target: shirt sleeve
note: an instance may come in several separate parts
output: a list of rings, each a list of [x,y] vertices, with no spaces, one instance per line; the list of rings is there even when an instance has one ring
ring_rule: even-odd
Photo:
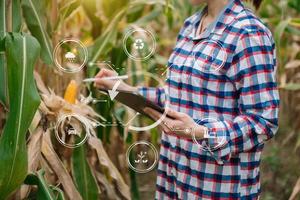
[[[277,131],[278,127],[278,119],[279,97],[276,80],[276,63],[275,46],[273,42],[265,31],[257,30],[248,30],[240,36],[234,56],[232,65],[228,71],[228,76],[232,81],[238,93],[238,99],[239,115],[232,120],[228,120],[203,123],[208,129],[206,136],[208,146],[213,157],[222,164],[222,162],[230,159],[232,155],[247,151],[252,149],[273,137]]]
[[[165,91],[166,90],[162,87],[157,88],[149,87],[139,87],[138,90],[139,93],[146,98],[151,101],[157,104],[162,107],[164,107],[165,103],[166,96]]]

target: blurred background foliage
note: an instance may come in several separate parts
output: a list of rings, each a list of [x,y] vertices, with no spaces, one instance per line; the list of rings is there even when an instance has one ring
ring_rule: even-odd
[[[49,94],[41,88],[50,88],[58,96],[63,96],[70,81],[75,79],[78,84],[86,77],[92,77],[97,73],[99,64],[108,64],[120,74],[143,70],[155,73],[157,68],[164,68],[175,43],[177,35],[185,19],[200,9],[189,4],[188,0],[21,0],[5,0],[6,17],[5,30],[0,30],[2,40],[3,32],[20,31],[30,33],[39,41],[41,48],[41,56],[35,67],[37,84],[41,95]],[[10,199],[147,199],[154,199],[155,183],[156,175],[155,170],[146,174],[137,174],[128,168],[125,161],[126,149],[134,142],[138,140],[149,140],[159,148],[160,133],[156,130],[140,133],[131,132],[120,125],[116,127],[105,127],[99,126],[96,131],[96,137],[85,145],[74,150],[66,149],[56,142],[51,127],[53,119],[46,114],[41,106],[38,112],[40,117],[35,117],[26,139],[28,151],[28,174],[21,187],[11,188],[14,192],[10,194]],[[300,0],[264,0],[260,9],[256,12],[272,31],[277,45],[278,61],[278,81],[281,95],[280,128],[275,138],[267,144],[263,154],[261,178],[262,184],[262,200],[300,199],[300,133],[300,101]],[[84,45],[88,47],[88,64],[79,74],[65,74],[58,70],[53,64],[52,52],[54,47],[64,38],[73,38],[82,41]],[[123,49],[123,37],[131,27],[138,27],[150,30],[154,33],[157,43],[157,51],[148,61],[134,61],[128,58]],[[89,105],[97,112],[109,120],[115,120],[117,124],[119,119],[124,118],[124,110],[114,110],[113,101],[106,105],[98,103]],[[99,94],[92,86],[79,85],[77,99],[80,94],[86,96],[90,94],[94,97],[110,101],[107,97]],[[9,109],[4,98],[0,97],[3,105],[0,109],[0,130],[4,127]],[[21,17],[22,21],[16,24]],[[47,104],[44,98],[42,103]]]

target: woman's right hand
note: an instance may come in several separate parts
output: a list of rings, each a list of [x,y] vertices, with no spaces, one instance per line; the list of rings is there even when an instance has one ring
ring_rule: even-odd
[[[116,80],[109,80],[101,79],[101,78],[118,76],[118,75],[115,71],[107,69],[101,69],[95,77],[97,79],[94,84],[96,88],[107,90],[111,90],[113,87],[119,80],[115,79]],[[117,89],[120,90],[132,91],[136,91],[137,90],[136,88],[129,85],[125,83],[121,80],[120,79],[121,83]]]

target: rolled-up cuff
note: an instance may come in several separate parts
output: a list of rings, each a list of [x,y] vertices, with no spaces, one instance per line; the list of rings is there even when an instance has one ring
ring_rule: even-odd
[[[229,142],[229,126],[226,122],[222,121],[218,121],[214,122],[201,122],[197,124],[207,127],[207,131],[205,135],[204,134],[204,139],[201,144],[204,149],[210,153],[212,157],[216,160],[218,164],[224,164],[224,162],[229,160],[231,156],[231,152]]]

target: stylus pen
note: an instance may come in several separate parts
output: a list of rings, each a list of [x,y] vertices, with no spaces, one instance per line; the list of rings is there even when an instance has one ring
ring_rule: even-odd
[[[83,82],[93,82],[99,80],[121,80],[128,79],[128,75],[125,75],[121,76],[113,76],[109,77],[97,78],[88,78],[83,80]]]

